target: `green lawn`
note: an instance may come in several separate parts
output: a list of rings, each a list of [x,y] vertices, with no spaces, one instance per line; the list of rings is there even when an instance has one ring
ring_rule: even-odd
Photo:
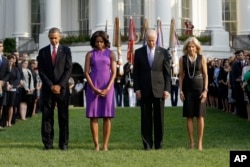
[[[150,167],[183,167],[205,167],[229,167],[229,156],[230,150],[250,150],[250,124],[247,120],[238,118],[230,114],[212,108],[208,108],[205,120],[205,130],[203,151],[193,150],[188,150],[188,138],[186,128],[185,120],[182,116],[182,112],[180,107],[173,108],[171,107],[166,107],[165,116],[165,124],[164,145],[162,150],[143,151],[140,135],[140,112],[139,108],[116,108],[116,116],[112,121],[112,130],[108,152],[97,152],[93,150],[93,145],[89,125],[89,121],[85,116],[85,109],[81,108],[70,108],[70,139],[68,151],[62,151],[58,149],[58,131],[57,118],[55,124],[55,131],[54,150],[44,152],[40,134],[41,114],[38,114],[32,118],[25,121],[18,121],[17,124],[4,130],[0,131],[0,166],[7,167],[17,166],[34,167],[62,167],[66,166],[93,167]],[[102,141],[102,120],[100,120],[100,145]]]

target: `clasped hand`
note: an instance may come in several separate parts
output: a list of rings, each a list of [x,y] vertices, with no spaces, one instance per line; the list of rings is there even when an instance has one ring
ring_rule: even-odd
[[[108,94],[109,90],[108,88],[102,90],[100,89],[96,89],[95,92],[99,95],[103,97],[104,97]]]
[[[61,86],[59,85],[53,85],[52,87],[51,85],[51,89],[54,94],[60,94]]]

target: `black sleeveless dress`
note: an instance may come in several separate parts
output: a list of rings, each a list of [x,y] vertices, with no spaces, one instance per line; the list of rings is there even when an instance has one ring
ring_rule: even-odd
[[[201,103],[201,97],[200,99],[201,94],[204,90],[204,81],[202,73],[202,57],[201,55],[197,55],[196,61],[192,62],[190,61],[187,55],[183,55],[183,68],[185,75],[185,76],[183,80],[182,90],[184,94],[185,98],[185,99],[183,103],[183,117],[203,117],[205,116],[206,108],[206,103]]]

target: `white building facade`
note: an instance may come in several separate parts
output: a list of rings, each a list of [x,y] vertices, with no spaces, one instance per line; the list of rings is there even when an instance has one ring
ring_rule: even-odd
[[[92,33],[97,30],[104,30],[106,25],[112,43],[113,29],[113,25],[115,17],[119,17],[122,30],[127,28],[127,21],[130,16],[135,20],[135,24],[140,28],[143,18],[148,18],[149,28],[155,28],[157,18],[161,18],[164,43],[164,47],[168,48],[170,26],[171,18],[175,19],[176,29],[184,29],[183,23],[185,19],[191,20],[194,26],[194,31],[199,30],[211,31],[211,44],[203,46],[203,52],[206,57],[226,57],[230,56],[232,51],[230,45],[229,33],[223,25],[224,15],[229,7],[232,6],[230,12],[235,12],[235,19],[237,23],[234,28],[237,34],[244,35],[250,33],[250,20],[246,18],[250,13],[250,0],[159,0],[0,0],[0,21],[1,25],[0,34],[0,39],[11,38],[15,38],[19,46],[19,40],[25,38],[32,38],[36,32],[38,39],[36,41],[38,49],[48,44],[48,40],[47,36],[48,30],[52,27],[59,27],[63,32],[72,31],[80,31],[85,28]],[[83,68],[84,64],[84,57],[87,51],[91,49],[89,45],[77,46],[71,47],[73,57],[73,61],[79,63]],[[124,56],[124,60],[126,60],[127,44],[122,45],[122,52]],[[180,45],[178,53],[180,57],[182,48]],[[142,45],[137,43],[136,48]],[[115,50],[117,48],[111,48]]]

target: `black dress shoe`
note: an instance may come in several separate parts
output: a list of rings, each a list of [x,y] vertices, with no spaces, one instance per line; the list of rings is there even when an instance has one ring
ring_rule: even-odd
[[[63,145],[58,147],[60,148],[60,149],[64,151],[68,150],[68,146],[67,145]]]

